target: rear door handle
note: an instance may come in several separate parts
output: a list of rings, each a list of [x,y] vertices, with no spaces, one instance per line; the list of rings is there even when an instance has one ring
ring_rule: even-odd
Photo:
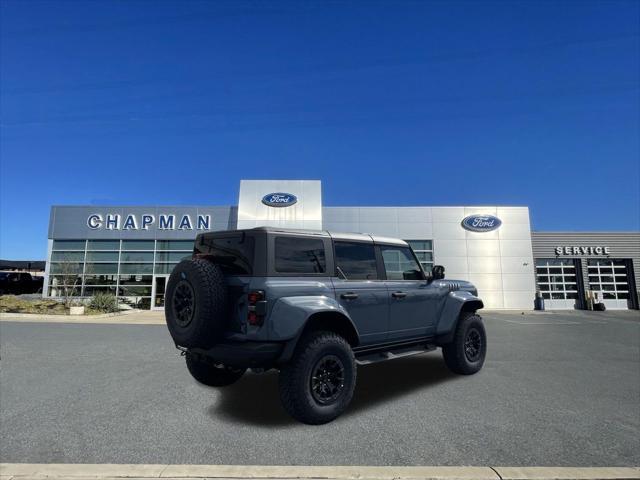
[[[402,292],[393,292],[392,295],[392,297],[400,299],[400,298],[404,298],[408,295],[406,293]]]
[[[339,296],[343,299],[349,300],[356,299],[358,298],[358,294],[351,292],[347,292],[349,293],[344,293]]]

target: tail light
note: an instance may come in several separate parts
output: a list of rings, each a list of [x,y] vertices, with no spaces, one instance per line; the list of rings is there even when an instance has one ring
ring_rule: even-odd
[[[250,325],[261,326],[263,323],[266,312],[266,302],[264,292],[265,291],[259,290],[248,293],[248,311],[247,320]]]

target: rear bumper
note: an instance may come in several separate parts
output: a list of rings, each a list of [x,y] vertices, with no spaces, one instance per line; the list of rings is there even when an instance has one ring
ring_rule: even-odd
[[[225,342],[214,346],[208,349],[200,349],[198,348],[188,349],[189,353],[206,356],[209,360],[229,366],[239,368],[269,368],[273,366],[282,353],[284,347],[284,343],[268,342]]]

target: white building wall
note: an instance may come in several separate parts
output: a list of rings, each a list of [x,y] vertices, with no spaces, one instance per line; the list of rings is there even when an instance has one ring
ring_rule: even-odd
[[[447,278],[469,280],[477,286],[480,297],[484,300],[486,308],[532,310],[535,293],[535,282],[531,240],[529,212],[527,207],[324,207],[323,212],[323,229],[341,232],[360,232],[401,238],[407,240],[433,240],[434,262],[445,266]],[[498,229],[490,232],[472,232],[464,229],[461,224],[464,217],[475,214],[489,214],[498,217],[503,223]]]
[[[321,182],[317,180],[241,180],[239,195],[237,229],[243,229],[264,226],[318,230],[322,230],[322,209]],[[296,203],[290,206],[277,208],[268,206],[262,203],[262,197],[273,193],[285,193],[295,195],[297,199]]]

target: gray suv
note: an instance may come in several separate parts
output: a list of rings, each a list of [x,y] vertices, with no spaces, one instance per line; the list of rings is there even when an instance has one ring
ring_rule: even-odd
[[[249,368],[258,372],[273,368],[278,369],[280,398],[287,412],[302,423],[319,424],[333,420],[345,410],[353,396],[356,380],[356,366],[422,353],[442,346],[445,363],[454,372],[467,375],[479,372],[484,362],[487,345],[482,319],[476,312],[483,307],[475,287],[468,282],[444,280],[444,267],[437,266],[428,274],[424,272],[415,254],[405,241],[369,235],[266,228],[205,233],[196,238],[193,257],[178,264],[173,271],[167,286],[165,309],[167,325],[175,344],[185,354],[188,370],[198,382],[218,387],[234,384]]]

